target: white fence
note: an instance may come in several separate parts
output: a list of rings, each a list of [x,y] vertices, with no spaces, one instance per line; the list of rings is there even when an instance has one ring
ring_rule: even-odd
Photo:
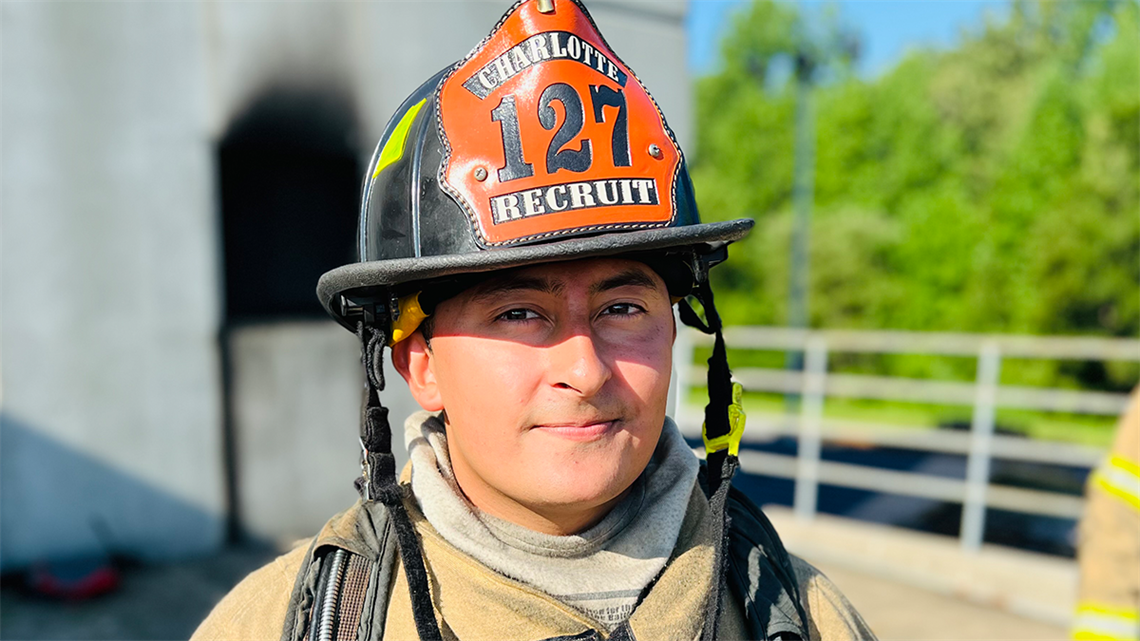
[[[794,511],[799,519],[809,520],[815,515],[819,483],[865,490],[962,503],[961,545],[967,550],[977,550],[982,543],[986,507],[1076,519],[1081,513],[1084,499],[1064,494],[988,483],[992,458],[1070,465],[1095,465],[1103,454],[1102,449],[1071,444],[994,435],[995,409],[1005,408],[1115,416],[1123,412],[1128,397],[1124,394],[999,385],[1002,357],[1112,361],[1140,361],[1140,340],[1073,337],[1050,337],[880,331],[815,331],[773,327],[728,327],[723,334],[730,349],[804,351],[804,371],[734,367],[734,378],[750,391],[801,394],[799,416],[749,413],[744,442],[757,442],[780,436],[794,436],[799,440],[796,457],[742,449],[740,459],[744,471],[795,480]],[[826,396],[973,406],[970,433],[887,426],[822,417]],[[914,354],[976,357],[977,373],[973,383],[834,373],[827,373],[829,356],[833,352]],[[967,455],[965,480],[828,461],[819,458],[824,440]],[[677,346],[677,377],[678,421],[687,436],[700,435],[700,408],[685,406],[689,388],[705,386],[705,366],[694,362],[694,348],[711,345],[711,338],[687,328],[679,331]]]

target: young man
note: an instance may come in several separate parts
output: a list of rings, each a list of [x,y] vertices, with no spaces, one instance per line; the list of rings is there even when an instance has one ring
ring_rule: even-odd
[[[686,639],[854,639],[874,636],[825,576],[786,553],[761,511],[730,487],[744,417],[729,372],[707,272],[752,225],[750,220],[700,224],[681,152],[651,97],[600,36],[584,8],[574,0],[518,1],[469,57],[425,83],[398,109],[374,157],[364,191],[359,262],[323,276],[317,291],[330,314],[361,337],[367,385],[362,431],[362,502],[331,520],[314,540],[251,575],[219,604],[195,634],[195,639]],[[685,322],[716,335],[705,429],[707,468],[703,468],[665,412],[675,334],[674,303]],[[387,415],[379,400],[384,346],[425,412],[409,417],[405,429],[411,464],[396,481]],[[700,302],[706,322],[683,299],[688,295]]]

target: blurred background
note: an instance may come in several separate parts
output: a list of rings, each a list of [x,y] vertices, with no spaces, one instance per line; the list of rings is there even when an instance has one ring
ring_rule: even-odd
[[[1127,1],[829,2],[595,0],[586,3],[612,46],[653,92],[686,150],[704,219],[756,218],[757,228],[713,274],[736,376],[745,384],[749,429],[739,483],[770,512],[789,547],[825,569],[883,638],[1065,638],[1075,592],[1076,526],[1086,477],[1103,457],[1140,369],[1140,7]],[[184,639],[233,583],[355,501],[360,377],[356,339],[324,316],[312,291],[321,272],[353,260],[360,177],[392,111],[422,81],[482,40],[508,2],[223,2],[5,2],[1,5],[2,273],[0,341],[0,638]],[[678,340],[674,415],[697,446],[707,342],[685,333]],[[415,406],[400,385],[391,385],[384,401],[400,417]]]

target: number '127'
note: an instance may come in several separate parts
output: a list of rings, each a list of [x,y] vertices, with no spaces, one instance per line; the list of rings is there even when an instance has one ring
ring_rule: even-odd
[[[550,142],[546,155],[546,173],[551,174],[562,169],[580,173],[588,170],[593,163],[591,140],[583,140],[578,149],[566,149],[566,145],[580,133],[584,125],[585,113],[581,97],[573,87],[565,83],[553,83],[541,93],[538,109],[539,123],[547,130],[553,130],[557,124],[557,113],[551,105],[555,100],[561,102],[565,112],[565,118]],[[497,107],[491,113],[493,122],[500,122],[505,161],[505,165],[498,169],[498,177],[501,182],[534,176],[533,165],[524,161],[515,96],[503,96]],[[613,163],[615,167],[631,167],[628,137],[627,111],[624,93],[604,85],[590,85],[589,92],[595,123],[606,123],[604,107],[617,107],[617,113],[614,119],[611,141]]]

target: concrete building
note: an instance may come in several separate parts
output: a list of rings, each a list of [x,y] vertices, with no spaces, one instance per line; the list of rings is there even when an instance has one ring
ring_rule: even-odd
[[[0,570],[14,570],[36,560],[116,552],[152,560],[207,553],[225,543],[228,523],[246,535],[275,541],[305,536],[356,498],[351,485],[358,463],[357,427],[361,384],[355,338],[325,318],[312,294],[317,275],[352,258],[360,174],[392,111],[423,79],[466,54],[491,28],[509,2],[221,2],[2,3],[2,277],[0,343]],[[648,85],[686,146],[691,109],[685,63],[684,2],[597,2],[588,4],[611,45]],[[398,382],[385,393],[396,417],[415,407]]]

